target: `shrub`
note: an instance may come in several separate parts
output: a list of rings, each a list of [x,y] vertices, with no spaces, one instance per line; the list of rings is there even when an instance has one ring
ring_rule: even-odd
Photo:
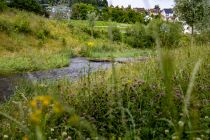
[[[199,45],[208,44],[210,43],[210,31],[208,30],[204,31],[199,34],[196,34],[194,35],[195,43]]]
[[[0,20],[0,31],[4,31],[8,33],[12,30],[12,26],[11,25],[8,21],[4,20]]]
[[[29,21],[24,18],[20,18],[22,19],[17,20],[14,26],[15,27],[15,31],[21,32],[28,33],[31,31],[30,26],[30,25]]]
[[[39,14],[43,14],[44,12],[44,11],[39,3],[35,0],[11,0],[10,4],[8,5],[11,7],[17,8],[17,9],[29,11],[34,12]]]
[[[156,20],[152,20],[148,25],[148,34],[152,35],[153,40],[157,39],[157,37],[160,41],[160,45],[163,47],[175,47],[179,46],[179,42],[182,36],[182,29],[181,24],[177,23],[172,23],[166,22],[162,20],[158,19],[154,19]]]
[[[110,26],[109,29],[110,31],[109,32],[110,36],[109,34],[111,40],[114,41],[121,41],[122,40],[122,36],[119,28],[116,27],[118,26]]]
[[[94,6],[90,4],[81,3],[77,3],[73,5],[72,8],[72,13],[71,18],[73,19],[77,19],[86,20],[87,18],[88,13],[91,13],[97,11],[95,7]]]
[[[101,32],[93,29],[93,31],[88,27],[87,26],[83,26],[82,28],[81,26],[82,31],[88,34],[89,35],[94,37],[95,38],[99,38],[101,34]]]
[[[1,0],[0,3],[0,12],[2,12],[6,7],[5,1],[3,0]]]
[[[148,36],[145,28],[144,25],[140,24],[137,24],[132,27],[127,29],[125,36],[126,38],[125,37],[125,42],[135,48],[145,48],[152,47],[154,43],[154,39],[149,35]]]
[[[43,21],[40,21],[39,24],[39,26],[36,33],[37,38],[43,40],[43,41],[49,37],[51,36],[50,30],[49,30]]]
[[[179,46],[189,46],[191,42],[191,36],[189,35],[182,35],[181,39],[180,40]]]

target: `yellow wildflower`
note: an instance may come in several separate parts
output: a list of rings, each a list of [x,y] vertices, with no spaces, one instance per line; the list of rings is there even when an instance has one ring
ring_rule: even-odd
[[[31,104],[31,107],[36,108],[37,104],[37,101],[34,99],[33,99],[30,104]]]
[[[38,124],[39,124],[41,120],[41,116],[42,110],[38,109],[40,110],[36,110],[35,112],[31,113],[30,118],[33,123]]]
[[[29,140],[28,136],[25,136],[21,139],[24,140]]]
[[[61,105],[57,102],[56,101],[53,107],[53,111],[54,109],[55,113],[59,113],[63,112],[63,109]]]
[[[92,47],[94,46],[94,42],[89,42],[88,41],[87,46],[91,48]]]
[[[43,101],[45,97],[43,96],[37,96],[36,99],[40,101]]]
[[[50,102],[50,100],[45,99],[43,102],[44,107],[45,106],[48,106]]]
[[[44,106],[48,106],[50,104],[51,98],[50,96],[45,96],[43,100],[42,101]]]
[[[132,83],[132,80],[128,80],[127,83],[130,84]]]

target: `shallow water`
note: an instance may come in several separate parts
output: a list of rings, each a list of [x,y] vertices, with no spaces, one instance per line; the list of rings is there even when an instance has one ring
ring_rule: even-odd
[[[0,100],[5,100],[11,95],[12,95],[15,88],[18,84],[18,80],[21,79],[25,79],[31,81],[37,81],[47,79],[56,79],[67,78],[71,81],[74,81],[83,76],[89,74],[87,73],[95,72],[99,70],[105,70],[111,67],[111,62],[93,62],[89,61],[85,58],[78,57],[76,58],[72,58],[71,61],[70,65],[68,67],[55,69],[43,71],[39,71],[27,73],[19,74],[11,76],[5,77],[0,77]]]
[[[71,58],[69,66],[67,67],[55,69],[42,71],[31,72],[4,77],[0,77],[0,101],[5,100],[13,94],[14,92],[15,87],[19,85],[19,81],[23,79],[25,79],[29,81],[30,82],[48,79],[52,79],[54,80],[58,79],[67,78],[71,81],[75,81],[79,78],[88,74],[89,73],[95,72],[99,70],[105,70],[111,68],[112,64],[111,62],[107,61],[90,61],[85,58],[79,57],[75,57],[77,58]],[[148,58],[142,57],[144,58],[117,58],[113,61],[115,62],[122,63],[128,63],[142,61],[144,61]]]

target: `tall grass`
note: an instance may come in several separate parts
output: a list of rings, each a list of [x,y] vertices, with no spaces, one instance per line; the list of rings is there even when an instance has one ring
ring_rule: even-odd
[[[43,138],[50,139],[58,138],[59,139],[70,137],[73,139],[132,139],[197,139],[195,138],[205,139],[209,139],[209,101],[209,64],[209,57],[208,53],[209,47],[203,46],[195,46],[188,48],[181,48],[174,50],[162,50],[163,57],[160,61],[152,57],[148,62],[138,63],[132,63],[116,67],[114,64],[112,70],[105,72],[101,71],[80,79],[77,83],[72,83],[67,80],[55,81],[44,81],[31,84],[27,83],[23,83],[17,89],[16,94],[6,103],[1,105],[1,111],[9,115],[1,117],[1,132],[0,137],[7,135],[11,138],[19,138],[24,137],[33,138],[42,134]],[[40,124],[34,124],[30,117],[31,103],[41,95],[45,97],[51,96],[52,100],[47,107],[43,107],[41,118],[44,122]],[[60,102],[63,109],[58,114],[52,110],[56,102]],[[19,129],[19,125],[9,118],[13,118],[29,129],[29,134],[22,129]],[[19,102],[22,107],[18,107],[14,102]],[[186,55],[190,49],[190,58]],[[34,126],[39,125],[39,132]],[[202,62],[197,60],[202,59]]]

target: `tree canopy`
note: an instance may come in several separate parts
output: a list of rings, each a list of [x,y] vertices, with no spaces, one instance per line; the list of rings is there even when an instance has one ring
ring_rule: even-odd
[[[91,4],[95,6],[102,7],[107,7],[108,5],[108,4],[107,0],[69,0],[70,6],[71,6],[76,3],[82,3]]]
[[[11,7],[17,8],[23,10],[29,11],[41,14],[43,14],[44,11],[40,4],[35,0],[11,0],[10,4],[8,5]]]
[[[75,3],[72,7],[72,14],[71,18],[74,19],[83,19],[81,20],[87,19],[87,14],[93,12],[95,12],[99,18],[99,20],[103,20],[105,21],[110,20],[123,23],[134,23],[139,22],[143,23],[144,21],[144,19],[145,13],[141,13],[137,12],[130,8],[108,7],[104,7],[101,9],[98,8],[90,4],[80,3]]]
[[[193,33],[194,26],[195,26],[201,23],[206,23],[207,21],[203,20],[207,17],[205,16],[209,16],[209,13],[205,13],[207,12],[205,7],[208,5],[208,3],[207,5],[208,0],[175,0],[176,3],[175,8],[176,13],[180,19],[184,21],[189,25],[192,27],[192,35]]]

